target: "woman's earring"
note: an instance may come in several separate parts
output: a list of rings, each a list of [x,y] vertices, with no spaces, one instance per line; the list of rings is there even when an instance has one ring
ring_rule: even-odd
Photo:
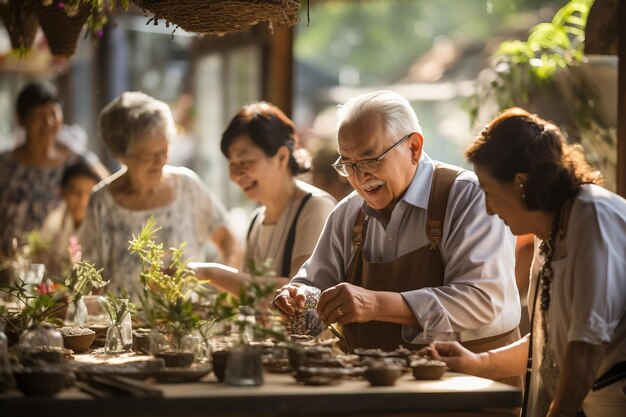
[[[526,199],[526,196],[524,188],[524,184],[522,183],[520,183],[519,186],[521,194],[522,201]]]

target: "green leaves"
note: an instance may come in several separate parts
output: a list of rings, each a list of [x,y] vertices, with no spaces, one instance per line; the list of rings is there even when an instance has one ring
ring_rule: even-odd
[[[128,313],[133,313],[137,310],[135,304],[130,301],[128,293],[123,289],[120,297],[108,292],[104,301],[104,307],[112,323],[121,324]]]
[[[535,88],[544,88],[549,85],[555,74],[560,70],[569,66],[574,66],[584,60],[584,31],[588,14],[594,0],[572,0],[556,12],[551,22],[540,23],[532,28],[526,41],[506,41],[501,44],[496,53],[496,78],[488,83],[479,85],[475,94],[468,99],[471,122],[474,123],[479,114],[480,106],[491,98],[495,99],[500,109],[515,106],[527,106],[529,99],[528,93]]]
[[[182,337],[193,330],[198,329],[201,323],[200,317],[194,310],[191,294],[196,294],[201,298],[205,298],[211,291],[204,287],[191,270],[187,268],[184,256],[185,241],[177,248],[164,249],[163,244],[156,241],[158,231],[162,229],[157,226],[156,220],[151,216],[138,235],[133,235],[129,248],[130,252],[139,256],[141,260],[141,268],[140,279],[143,285],[143,293],[140,299],[142,305],[144,318],[153,327],[163,326],[173,337],[173,342],[179,345]]]
[[[105,281],[101,275],[102,269],[99,270],[95,268],[95,265],[85,260],[81,260],[72,267],[69,277],[65,280],[65,284],[70,291],[74,301],[78,301],[83,295],[87,295],[94,289],[101,288],[107,285],[109,281]]]

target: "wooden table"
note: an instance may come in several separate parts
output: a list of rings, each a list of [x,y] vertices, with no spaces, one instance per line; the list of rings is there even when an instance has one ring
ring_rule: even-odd
[[[17,393],[0,395],[0,417],[81,416],[139,417],[156,416],[189,417],[214,415],[225,416],[326,416],[331,415],[364,416],[411,416],[466,417],[473,416],[510,417],[518,415],[516,407],[521,406],[521,393],[519,389],[485,379],[454,373],[447,373],[440,381],[417,381],[409,374],[404,375],[394,387],[372,387],[364,380],[349,380],[330,386],[308,386],[297,384],[291,375],[285,374],[265,374],[265,385],[258,387],[233,387],[218,383],[212,374],[195,383],[173,384],[154,384],[163,391],[163,398],[151,399],[120,397],[105,399],[95,399],[75,388],[66,390],[51,398],[24,397]]]

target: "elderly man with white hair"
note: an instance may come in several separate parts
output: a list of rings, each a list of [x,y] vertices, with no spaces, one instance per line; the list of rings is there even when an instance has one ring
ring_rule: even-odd
[[[341,201],[329,217],[313,254],[287,286],[278,290],[274,302],[285,316],[293,316],[303,308],[310,286],[322,290],[316,309],[323,323],[339,323],[350,349],[359,347],[392,350],[401,345],[416,348],[436,339],[457,339],[472,350],[483,351],[519,339],[518,327],[520,310],[514,275],[514,237],[500,219],[486,215],[484,197],[474,173],[432,160],[424,150],[424,138],[417,116],[407,100],[394,92],[382,91],[357,96],[340,107],[338,141],[340,157],[333,166],[339,174],[347,178],[356,191]]]

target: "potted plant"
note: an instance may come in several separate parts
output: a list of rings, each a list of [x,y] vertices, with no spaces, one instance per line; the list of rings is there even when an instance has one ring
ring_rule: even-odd
[[[475,94],[469,98],[468,107],[472,124],[479,119],[490,119],[495,111],[514,106],[520,106],[556,122],[566,133],[570,141],[582,144],[589,159],[603,172],[607,188],[615,190],[614,175],[616,164],[615,144],[617,116],[615,108],[617,75],[617,60],[586,56],[584,50],[587,18],[594,0],[572,0],[556,12],[553,21],[541,23],[532,28],[527,40],[507,41],[500,44],[495,56],[494,68],[482,73]],[[555,101],[562,105],[554,106]]]
[[[252,261],[248,268],[252,278],[241,289],[238,297],[222,293],[215,304],[217,312],[213,315],[222,319],[231,321],[234,325],[238,335],[237,342],[226,351],[219,351],[214,353],[214,366],[217,378],[231,385],[240,386],[254,386],[263,384],[261,348],[254,345],[254,341],[270,337],[279,341],[286,341],[286,332],[274,317],[270,308],[270,302],[276,289],[274,285],[261,278],[270,275],[271,258],[260,263]],[[218,370],[216,362],[220,362],[224,367],[224,371]]]
[[[138,235],[133,235],[129,250],[140,257],[141,263],[140,279],[143,285],[143,293],[140,297],[143,318],[153,330],[151,338],[151,348],[153,355],[164,359],[168,367],[190,366],[201,340],[196,331],[205,323],[195,309],[191,297],[193,293],[200,300],[207,299],[213,292],[204,286],[187,267],[183,257],[184,243],[179,247],[165,250],[162,243],[157,243],[155,236],[159,229],[155,220],[152,216],[146,223]]]

